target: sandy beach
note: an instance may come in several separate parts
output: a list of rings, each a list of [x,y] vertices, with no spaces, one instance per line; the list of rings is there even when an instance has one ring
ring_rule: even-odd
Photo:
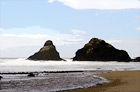
[[[59,72],[41,73],[35,77],[27,77],[27,74],[16,74],[18,73],[12,74],[8,74],[6,73],[0,75],[4,77],[0,82],[0,92],[42,92],[54,92],[58,91],[67,92],[140,92],[140,70],[136,70],[138,71],[101,71],[83,72]],[[69,91],[63,91],[65,90],[71,90]]]
[[[140,71],[118,71],[114,72],[106,73],[99,74],[96,76],[100,76],[105,78],[109,80],[110,82],[110,83],[102,85],[96,86],[98,87],[94,87],[83,89],[74,90],[68,91],[62,91],[65,92],[140,92]]]

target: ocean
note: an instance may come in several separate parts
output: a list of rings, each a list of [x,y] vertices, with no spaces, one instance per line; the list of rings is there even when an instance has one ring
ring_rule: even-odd
[[[26,60],[26,58],[1,58],[0,61],[0,73],[18,72],[35,72],[52,71],[69,71],[73,70],[71,71],[78,70],[119,70],[117,71],[122,70],[140,70],[140,62],[118,62],[114,61],[110,62],[92,61],[73,61],[70,59],[64,59],[67,61],[38,61]]]
[[[76,89],[82,88],[86,88],[96,86],[99,84],[109,83],[110,82],[102,77],[96,76],[90,76],[93,74],[103,73],[113,71],[132,70],[140,70],[140,62],[118,62],[114,61],[110,62],[88,61],[73,61],[70,59],[64,59],[67,61],[38,61],[26,60],[26,58],[1,58],[0,61],[0,76],[4,77],[0,81],[1,87],[0,92],[47,92],[53,92]],[[37,72],[34,74],[38,74],[34,77],[28,77],[28,73],[31,72]],[[74,72],[76,71],[86,71],[84,72]],[[69,72],[69,73],[66,71],[75,71],[73,72]],[[57,70],[57,73],[53,73],[56,72]],[[45,72],[47,71],[48,73]]]

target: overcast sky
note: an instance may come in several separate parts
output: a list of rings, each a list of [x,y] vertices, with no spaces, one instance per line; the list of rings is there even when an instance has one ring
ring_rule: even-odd
[[[27,57],[35,53],[42,47],[46,40],[52,40],[56,46],[57,50],[60,52],[60,57],[73,57],[77,49],[79,49],[92,38],[94,37],[102,39],[111,44],[115,47],[119,49],[123,49],[127,51],[132,58],[140,56],[140,1],[138,0],[0,0],[0,57]]]

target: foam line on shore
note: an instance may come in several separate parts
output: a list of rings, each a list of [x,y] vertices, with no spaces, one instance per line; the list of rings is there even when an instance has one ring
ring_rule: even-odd
[[[88,84],[81,86],[74,87],[70,88],[60,89],[49,90],[46,92],[54,92],[67,91],[76,89],[80,89],[87,88],[94,87],[108,83],[109,83],[111,82],[106,79],[102,77],[94,75],[94,78],[98,78],[101,79],[101,80],[95,83]]]
[[[87,88],[100,85],[107,83],[109,83],[109,81],[101,77],[100,77],[93,75],[92,74],[94,73],[83,72],[85,73],[82,72],[78,73],[51,73],[47,75],[43,75],[34,77],[29,77],[26,75],[22,75],[14,74],[16,75],[10,74],[5,74],[4,73],[3,78],[0,82],[1,84],[1,88],[5,88],[0,91],[1,92],[28,92],[51,92],[64,91],[68,90],[77,89]],[[18,84],[16,85],[10,86],[8,85],[13,85],[11,84]],[[25,91],[21,91],[25,89],[27,90]],[[33,85],[31,88],[30,85]],[[9,80],[10,82],[6,81]],[[95,72],[98,73],[100,72]]]

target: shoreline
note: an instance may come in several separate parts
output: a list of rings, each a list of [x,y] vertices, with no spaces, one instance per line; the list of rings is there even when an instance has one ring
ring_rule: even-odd
[[[0,88],[0,92],[33,92],[56,92],[60,91],[69,90],[85,88],[96,86],[96,85],[101,84],[107,83],[109,82],[105,79],[101,77],[95,76],[92,75],[95,74],[106,72],[104,71],[85,72],[73,71],[65,71],[58,73],[59,72],[52,73],[54,72],[48,73],[39,73],[33,77],[29,77],[28,74],[0,74],[3,78],[0,81],[1,86]]]
[[[88,73],[93,72],[97,72],[95,73],[100,72],[98,73],[107,72],[111,72],[113,70],[63,70],[65,71],[61,70],[63,71],[38,71],[24,72],[0,72],[0,74],[23,74],[36,73],[83,73],[81,72],[85,73],[83,72],[90,72]]]
[[[27,74],[32,72],[19,73],[1,74],[0,75],[5,76],[10,76],[14,78],[12,83],[11,79],[5,80],[0,81],[0,83],[4,83],[4,81],[8,81],[9,80],[12,85],[14,82],[19,83],[18,85],[23,85],[23,87],[21,87],[19,91],[21,92],[26,92],[21,90],[23,89],[27,91],[32,92],[32,90],[39,92],[47,91],[48,92],[57,92],[55,91],[62,92],[94,92],[92,91],[99,92],[140,92],[140,87],[139,89],[140,81],[140,70],[118,71],[109,71],[103,70],[105,71],[99,70],[93,70],[91,71],[50,71],[38,72],[38,74],[40,74],[35,77],[27,77]],[[58,86],[58,84],[61,83],[61,85],[66,85],[71,84],[68,82],[70,82],[72,83],[73,87],[69,88],[66,88],[62,86],[61,86],[54,90],[49,90],[44,86],[43,86],[40,90],[37,89],[38,85],[36,85],[36,80],[38,84],[39,83],[43,81],[44,82],[43,85],[45,85],[49,86],[51,84],[55,89],[55,86]],[[35,86],[30,89],[26,88],[24,88],[24,85],[26,85],[27,87],[28,82]],[[9,92],[10,91],[11,86],[8,87],[4,86],[9,90],[4,92]],[[90,78],[91,80],[91,82],[90,82],[86,79]],[[75,83],[78,85],[74,87],[73,83]],[[83,85],[83,81],[88,83]],[[0,92],[5,91],[0,89]],[[14,91],[12,90],[12,92],[18,92],[18,91]],[[69,78],[71,81],[67,81]],[[54,83],[58,82],[60,82],[57,84]],[[54,82],[52,82],[53,80],[54,78]],[[74,81],[79,80],[77,82]],[[53,83],[56,85],[52,85]],[[96,81],[97,78],[98,82]],[[16,86],[15,89],[13,90],[16,90]],[[23,83],[23,84],[19,84],[21,83]],[[65,86],[68,87],[70,86]],[[35,71],[34,73],[36,73]],[[50,80],[51,78],[51,82]],[[93,80],[94,78],[95,80]],[[79,83],[80,81],[81,83]],[[47,80],[49,81],[46,81]],[[27,84],[26,83],[27,81]],[[33,81],[33,84],[32,83]]]
[[[61,91],[64,92],[94,92],[92,91],[97,92],[140,92],[140,70],[135,70],[137,71],[115,71],[107,73],[95,74],[96,75],[104,78],[110,81],[110,83],[105,84],[94,87],[82,89],[77,89],[69,91]]]

